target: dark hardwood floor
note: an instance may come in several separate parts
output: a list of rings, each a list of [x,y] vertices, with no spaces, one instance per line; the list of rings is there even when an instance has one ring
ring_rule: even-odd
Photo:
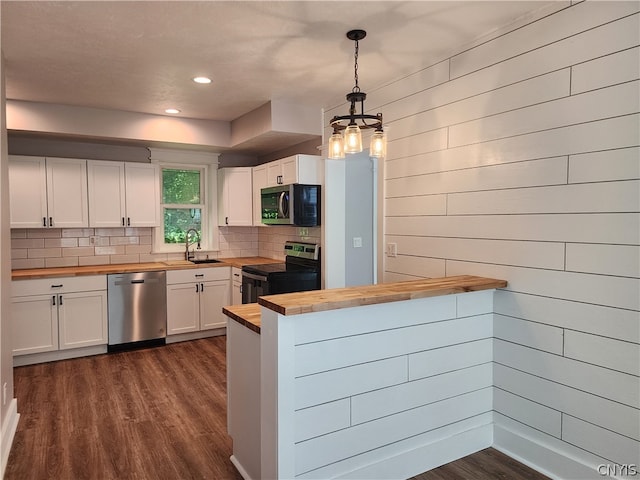
[[[225,336],[149,349],[83,358],[15,368],[15,392],[21,417],[4,478],[8,480],[43,479],[70,480],[119,479],[181,480],[185,479],[240,480],[240,476],[230,462],[231,441],[226,432],[226,395]],[[547,478],[492,449],[488,449],[417,476],[414,480],[481,480],[506,479],[540,480]]]

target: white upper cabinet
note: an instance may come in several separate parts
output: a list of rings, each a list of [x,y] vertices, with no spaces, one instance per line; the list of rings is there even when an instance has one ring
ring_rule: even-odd
[[[153,164],[143,164],[106,161],[88,161],[89,221],[89,227],[154,227],[159,225],[159,171],[157,166]]]
[[[252,167],[234,167],[218,169],[218,224],[232,226],[251,226],[253,223],[253,203],[252,180]]]
[[[22,156],[9,156],[10,206],[11,228],[80,228],[88,226],[87,176],[87,161],[80,159],[53,158]]]
[[[262,188],[271,186],[292,184],[296,183],[307,184],[322,184],[323,174],[321,156],[312,155],[298,154],[265,164],[254,168],[266,167],[267,184]]]
[[[263,165],[257,166],[252,169],[253,189],[253,226],[266,226],[261,221],[261,213],[262,209],[261,204],[261,189],[267,187],[267,164]]]

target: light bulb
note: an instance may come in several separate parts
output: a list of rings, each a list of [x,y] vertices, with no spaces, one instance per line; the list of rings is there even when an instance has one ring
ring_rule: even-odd
[[[362,152],[362,139],[360,130],[358,126],[354,123],[347,126],[344,133],[344,149],[345,153],[357,153]]]
[[[328,159],[341,159],[345,158],[343,137],[341,133],[337,131],[334,131],[329,140],[329,152]]]
[[[370,157],[379,158],[384,158],[386,155],[386,138],[382,130],[376,130],[371,137],[370,150]]]

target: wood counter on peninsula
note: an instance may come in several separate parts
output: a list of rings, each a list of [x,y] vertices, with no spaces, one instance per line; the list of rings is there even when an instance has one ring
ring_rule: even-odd
[[[233,441],[232,461],[244,478],[407,478],[492,445],[492,362],[493,292],[506,286],[506,281],[470,276],[451,277],[259,297],[259,304],[224,307],[227,317],[228,429]]]

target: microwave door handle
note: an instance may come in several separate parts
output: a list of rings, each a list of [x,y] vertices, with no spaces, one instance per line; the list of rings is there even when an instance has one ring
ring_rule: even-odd
[[[282,218],[286,218],[286,216],[284,210],[284,203],[285,193],[284,191],[280,194],[278,202],[278,207],[279,217]]]

